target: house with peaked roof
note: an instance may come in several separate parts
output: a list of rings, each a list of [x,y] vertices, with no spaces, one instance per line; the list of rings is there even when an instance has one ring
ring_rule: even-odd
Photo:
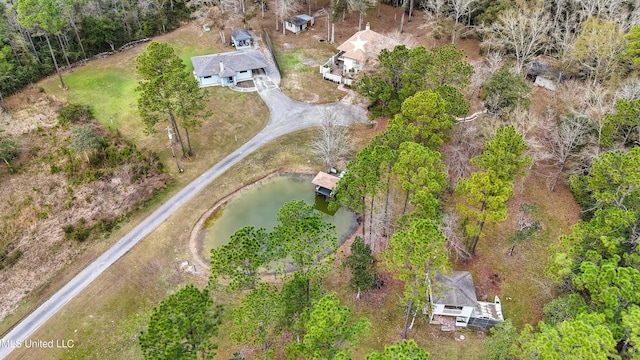
[[[243,29],[239,30],[231,30],[231,37],[233,46],[238,50],[244,49],[251,48],[252,44],[252,35],[246,30]]]
[[[357,32],[336,48],[340,51],[320,67],[320,71],[323,75],[323,78],[340,83],[350,83],[346,81],[341,77],[357,74],[365,65],[369,60],[376,59],[382,49],[392,49],[400,43],[388,37],[378,33],[370,29],[370,24],[367,23],[365,29]]]
[[[440,325],[442,330],[446,331],[450,331],[454,330],[458,327],[467,327],[476,330],[485,330],[504,320],[501,308],[500,299],[496,296],[493,303],[477,301],[475,289],[471,273],[466,271],[453,271],[452,275],[445,275],[441,273],[437,273],[436,278],[436,283],[433,287],[437,289],[430,294],[431,304],[431,314],[430,323]]]
[[[314,17],[304,14],[300,14],[302,15],[297,15],[290,18],[285,21],[285,29],[297,34],[301,32],[314,25],[314,21],[315,21]]]
[[[259,51],[251,49],[248,50],[237,51],[192,57],[191,59],[194,69],[193,73],[200,87],[215,86],[235,86],[239,82],[253,79],[254,74],[264,73],[268,64]]]

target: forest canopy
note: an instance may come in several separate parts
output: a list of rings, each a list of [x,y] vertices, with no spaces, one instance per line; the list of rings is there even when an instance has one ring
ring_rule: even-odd
[[[115,50],[132,41],[149,37],[175,29],[185,20],[189,19],[189,11],[183,1],[143,1],[119,0],[111,2],[96,0],[92,1],[60,0],[19,0],[11,4],[0,3],[0,94],[4,96],[11,95],[27,85],[55,71],[54,56],[59,66],[63,68],[98,54]],[[51,46],[50,50],[47,42],[47,38]]]

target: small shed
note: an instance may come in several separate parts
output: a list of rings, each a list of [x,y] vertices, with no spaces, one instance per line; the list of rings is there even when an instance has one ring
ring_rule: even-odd
[[[538,86],[545,88],[552,91],[556,91],[556,83],[561,82],[567,79],[567,74],[563,73],[561,70],[560,62],[556,59],[543,55],[538,55],[525,69],[525,74],[527,79],[534,82]]]
[[[290,18],[285,21],[285,29],[297,34],[301,32],[314,25],[314,17],[304,14],[300,14],[302,15],[297,15]]]
[[[242,29],[240,30],[232,30],[231,33],[232,45],[238,50],[244,49],[252,47],[252,35],[246,30]]]
[[[340,177],[324,172],[319,172],[312,181],[315,186],[315,192],[320,195],[324,196],[327,198],[331,197],[335,188],[337,184],[340,179]]]

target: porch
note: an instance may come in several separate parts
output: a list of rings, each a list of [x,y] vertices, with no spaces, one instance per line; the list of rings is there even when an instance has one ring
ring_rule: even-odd
[[[344,61],[340,57],[344,52],[339,52],[339,53],[331,57],[327,62],[320,66],[320,72],[323,76],[323,79],[331,81],[348,86],[352,86],[353,79],[347,76],[344,76],[345,69],[344,66]]]

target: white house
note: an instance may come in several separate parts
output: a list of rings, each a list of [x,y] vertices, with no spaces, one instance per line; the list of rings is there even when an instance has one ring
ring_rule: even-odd
[[[435,276],[437,284],[434,284],[435,291],[431,295],[431,314],[430,323],[433,324],[441,325],[443,330],[455,330],[456,327],[468,327],[476,329],[486,329],[504,320],[501,309],[501,304],[499,299],[496,295],[494,303],[484,302],[477,301],[475,289],[472,277],[470,273],[466,271],[454,271],[451,276],[439,273]]]
[[[314,17],[304,14],[294,16],[290,18],[285,21],[285,29],[297,34],[305,30],[309,27],[314,25]]]
[[[382,49],[392,49],[400,43],[388,37],[378,33],[370,29],[370,24],[367,23],[365,29],[357,32],[337,48],[340,51],[320,67],[320,71],[323,75],[323,78],[337,82],[346,83],[348,79],[344,78],[358,73],[365,65],[369,61],[377,58]]]
[[[357,32],[337,48],[342,54],[338,57],[338,61],[343,61],[343,73],[353,72],[358,73],[364,66],[369,59],[376,58],[382,49],[392,49],[399,43],[389,38],[370,29],[369,23],[367,23],[365,29]]]
[[[193,74],[201,87],[212,86],[235,86],[239,81],[251,80],[256,73],[264,73],[267,63],[259,51],[250,49],[248,50],[237,51],[193,57],[191,59],[194,69]]]

